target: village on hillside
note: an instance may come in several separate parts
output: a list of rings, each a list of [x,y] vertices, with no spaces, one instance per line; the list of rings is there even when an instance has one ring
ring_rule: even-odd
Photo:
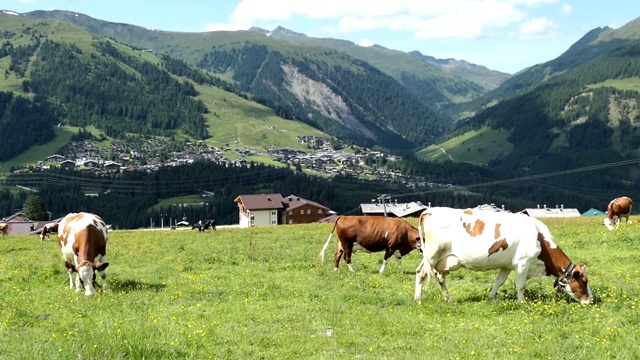
[[[453,184],[437,184],[428,182],[422,177],[412,177],[397,171],[390,171],[385,165],[389,162],[398,161],[401,157],[361,147],[350,147],[339,141],[313,136],[300,136],[296,139],[309,151],[286,148],[273,148],[261,151],[236,147],[235,144],[225,144],[221,147],[208,146],[203,142],[181,142],[178,149],[175,141],[168,147],[168,140],[153,138],[137,138],[129,141],[115,140],[106,148],[98,146],[95,141],[87,140],[70,142],[57,153],[39,161],[36,165],[13,170],[17,173],[44,170],[54,167],[62,167],[103,176],[114,176],[125,171],[155,171],[164,166],[178,166],[192,163],[197,160],[207,160],[228,166],[250,166],[252,162],[260,162],[254,158],[265,157],[301,172],[313,173],[328,177],[343,175],[372,180],[395,182],[413,188],[452,188]],[[223,154],[234,154],[235,159],[230,159]]]

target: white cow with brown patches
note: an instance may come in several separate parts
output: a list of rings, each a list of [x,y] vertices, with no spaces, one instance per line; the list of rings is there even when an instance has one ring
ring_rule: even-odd
[[[74,288],[74,273],[77,274],[75,280],[76,292],[80,292],[84,287],[85,295],[90,296],[97,292],[94,286],[95,270],[99,273],[102,280],[102,290],[108,290],[106,274],[106,269],[109,264],[106,258],[106,246],[108,239],[107,226],[99,216],[94,214],[81,212],[68,214],[58,223],[58,242],[65,261],[65,265],[69,273],[70,288]]]
[[[420,216],[418,228],[421,238],[423,254],[423,259],[416,270],[415,302],[420,301],[422,296],[422,285],[426,277],[436,276],[444,299],[449,301],[450,297],[445,281],[447,275],[451,272],[463,267],[475,271],[499,270],[494,286],[489,294],[489,298],[495,298],[499,289],[503,285],[511,271],[515,272],[518,301],[523,301],[525,283],[529,277],[548,275],[555,278],[557,288],[563,290],[573,298],[583,304],[589,304],[593,298],[587,276],[587,270],[584,264],[574,265],[556,243],[546,225],[534,218],[519,214],[468,209],[436,208],[426,209]]]
[[[39,236],[40,236],[41,241],[43,241],[45,236],[50,240],[50,234],[53,233],[57,233],[59,224],[57,223],[48,223],[43,226],[43,227]]]

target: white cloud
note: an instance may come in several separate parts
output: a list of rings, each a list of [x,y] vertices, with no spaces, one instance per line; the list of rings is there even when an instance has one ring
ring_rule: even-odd
[[[557,35],[559,30],[559,26],[551,20],[544,17],[537,18],[531,19],[521,25],[520,28],[519,37],[523,39],[542,38],[549,38],[553,37]]]
[[[571,14],[572,10],[572,7],[568,4],[564,3],[566,4],[562,4],[560,12],[566,15],[567,15]]]
[[[540,29],[536,30],[536,26],[545,26],[537,18],[527,23],[521,24],[527,16],[528,10],[557,3],[561,0],[392,0],[325,0],[321,1],[299,0],[240,0],[229,19],[232,24],[253,24],[259,22],[281,22],[296,18],[312,20],[323,20],[326,24],[322,30],[336,34],[343,34],[382,29],[407,32],[420,39],[477,38],[487,36],[493,29],[522,24],[521,33],[527,36],[543,33]],[[570,11],[570,6],[564,5],[561,11]],[[209,25],[207,29],[219,29],[221,24],[216,27]],[[547,30],[551,29],[553,24],[547,23]],[[229,24],[227,28],[235,27]]]

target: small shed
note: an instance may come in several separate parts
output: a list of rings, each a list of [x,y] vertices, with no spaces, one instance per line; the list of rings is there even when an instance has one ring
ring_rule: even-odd
[[[587,211],[581,214],[581,216],[586,217],[602,217],[606,216],[606,212],[593,208],[592,208]]]

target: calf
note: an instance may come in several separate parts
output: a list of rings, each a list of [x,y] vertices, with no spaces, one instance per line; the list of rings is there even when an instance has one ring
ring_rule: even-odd
[[[108,241],[108,233],[106,224],[98,215],[82,212],[67,214],[60,222],[58,228],[58,242],[65,261],[65,265],[68,270],[70,288],[74,287],[74,273],[77,274],[75,281],[76,292],[80,292],[84,287],[85,295],[90,296],[97,292],[94,286],[95,270],[99,273],[102,280],[103,292],[108,289],[107,283],[106,270],[109,264],[106,260],[106,245]]]
[[[352,250],[362,250],[366,252],[376,252],[385,251],[383,262],[379,272],[383,273],[388,260],[395,252],[398,258],[398,268],[401,273],[402,257],[419,247],[420,237],[416,228],[404,220],[396,218],[369,216],[340,216],[336,220],[328,239],[321,250],[321,262],[324,262],[324,254],[335,230],[339,241],[335,256],[335,265],[334,270],[338,270],[340,259],[343,255],[349,269],[353,271],[351,263]]]
[[[45,224],[41,231],[40,236],[41,241],[43,241],[45,236],[50,240],[50,234],[52,233],[56,233],[58,230],[59,224],[57,223],[49,223]]]
[[[620,220],[623,216],[625,218],[627,223],[630,223],[629,218],[632,208],[633,202],[631,198],[624,196],[612,200],[608,205],[607,212],[607,218],[604,219],[604,224],[609,230],[613,230],[619,228]]]
[[[546,225],[534,218],[519,214],[485,211],[473,209],[430,208],[424,211],[419,218],[419,225],[423,254],[423,259],[416,270],[416,283],[414,301],[419,302],[422,296],[422,287],[425,277],[431,278],[435,273],[444,299],[449,301],[450,297],[445,281],[447,274],[462,267],[477,271],[499,270],[494,286],[489,294],[489,298],[494,298],[512,270],[515,271],[518,301],[524,301],[524,289],[527,278],[546,275],[556,278],[556,286],[581,303],[586,304],[590,303],[593,297],[588,282],[586,265],[582,264],[575,265],[558,246]]]

